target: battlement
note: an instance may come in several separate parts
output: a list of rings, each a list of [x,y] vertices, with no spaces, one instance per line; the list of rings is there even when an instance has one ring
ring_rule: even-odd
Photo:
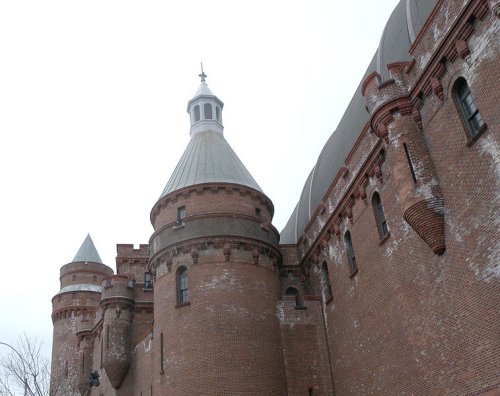
[[[117,258],[127,257],[128,258],[145,258],[149,257],[149,244],[140,244],[138,249],[133,247],[136,245],[130,244],[117,244]]]
[[[109,299],[118,299],[116,298],[133,300],[133,285],[131,281],[129,281],[127,276],[123,275],[114,275],[104,279],[102,283],[102,301]]]

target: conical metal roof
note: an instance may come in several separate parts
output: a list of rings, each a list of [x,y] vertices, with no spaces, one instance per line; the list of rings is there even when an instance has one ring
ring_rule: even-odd
[[[229,183],[247,186],[262,192],[262,190],[224,138],[222,134],[214,131],[207,131],[193,135],[174,171],[160,197],[161,198],[174,191],[189,186],[206,183]]]
[[[101,259],[89,234],[88,234],[74,258],[72,262],[90,262],[99,263],[103,264]]]

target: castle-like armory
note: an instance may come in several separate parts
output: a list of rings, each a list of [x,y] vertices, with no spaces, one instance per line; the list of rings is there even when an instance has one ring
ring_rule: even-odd
[[[191,140],[151,212],[152,232],[147,245],[117,245],[116,272],[102,262],[89,235],[71,262],[61,267],[61,288],[52,299],[54,326],[51,393],[55,395],[256,395],[500,395],[500,34],[500,0],[401,0],[388,20],[379,46],[338,126],[329,138],[307,180],[285,228],[280,233],[272,224],[274,205],[223,137],[223,102],[209,89],[202,71],[200,88],[188,103]]]

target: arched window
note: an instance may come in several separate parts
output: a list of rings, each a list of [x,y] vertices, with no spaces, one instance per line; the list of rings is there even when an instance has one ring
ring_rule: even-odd
[[[302,302],[300,297],[300,293],[297,288],[293,287],[288,287],[285,292],[286,295],[289,296],[294,296],[295,298],[295,306],[298,307],[302,307]]]
[[[204,106],[204,118],[207,119],[212,119],[212,107],[210,103],[205,103]]]
[[[380,237],[380,239],[384,239],[388,234],[388,229],[382,204],[379,193],[375,191],[372,198],[372,205],[374,212],[376,222]]]
[[[324,285],[325,297],[325,301],[329,301],[333,296],[332,294],[332,290],[330,281],[328,267],[326,262],[323,262],[322,267],[322,274]]]
[[[216,119],[219,123],[221,120],[221,112],[219,107],[217,105],[216,110]]]
[[[184,267],[180,267],[177,271],[177,303],[180,304],[185,304],[189,302],[188,287],[188,278],[187,269]]]
[[[351,276],[355,274],[357,271],[357,265],[354,251],[352,241],[351,235],[349,231],[347,231],[344,236],[344,239],[348,261],[351,273]]]
[[[485,125],[475,103],[474,97],[473,97],[469,86],[467,82],[464,78],[461,78],[456,81],[454,89],[456,99],[461,112],[467,126],[469,140],[473,140],[478,134],[484,130]]]
[[[200,120],[200,109],[199,105],[196,105],[193,110],[194,122],[196,122]]]

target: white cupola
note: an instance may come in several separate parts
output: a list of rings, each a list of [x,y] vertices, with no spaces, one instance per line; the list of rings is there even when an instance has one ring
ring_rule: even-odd
[[[190,132],[191,137],[200,132],[213,131],[217,132],[223,135],[222,110],[224,104],[211,92],[206,83],[206,79],[207,75],[203,72],[203,66],[199,75],[201,79],[201,83],[199,88],[192,99],[188,103],[187,111],[190,116],[190,121],[191,125]]]

